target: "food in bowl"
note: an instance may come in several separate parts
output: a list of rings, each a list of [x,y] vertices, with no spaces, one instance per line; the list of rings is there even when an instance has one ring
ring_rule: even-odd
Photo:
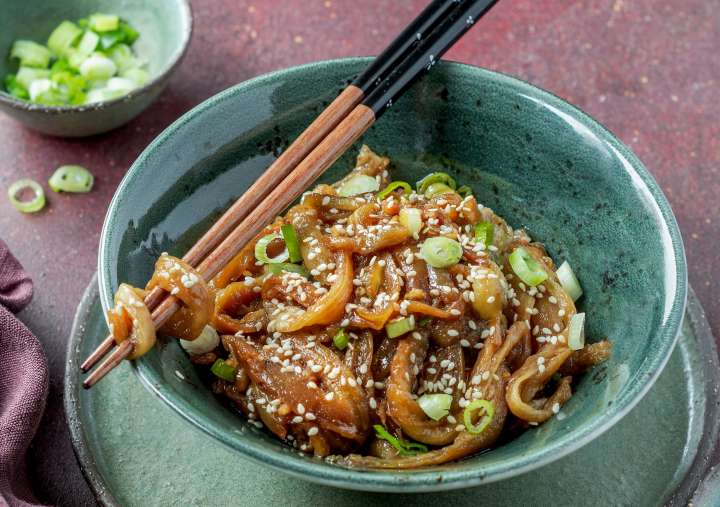
[[[30,40],[15,40],[8,58],[18,61],[18,71],[4,76],[5,91],[15,98],[49,106],[74,106],[105,101],[121,97],[142,86],[150,79],[145,67],[146,63],[134,51],[132,47],[140,34],[128,23],[115,15],[96,13],[75,23],[65,20],[49,36],[46,46]]]
[[[390,180],[389,161],[363,146],[351,173],[333,185],[319,185],[251,241],[209,284],[183,261],[162,253],[147,289],[160,286],[185,304],[159,331],[180,338],[193,363],[211,371],[213,392],[224,397],[256,426],[265,428],[297,449],[348,467],[403,469],[437,465],[472,455],[555,416],[572,395],[572,377],[609,357],[612,344],[607,340],[585,345],[583,331],[585,314],[577,313],[574,302],[582,293],[578,282],[566,262],[558,271],[542,245],[477,202],[471,190],[444,173],[431,173],[412,188],[408,182]],[[140,357],[155,345],[155,330],[141,290],[122,283],[108,316],[115,341],[130,340],[133,346],[131,358]]]

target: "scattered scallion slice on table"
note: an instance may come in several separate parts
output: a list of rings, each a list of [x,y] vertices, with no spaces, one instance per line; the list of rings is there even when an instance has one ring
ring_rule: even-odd
[[[560,283],[563,288],[571,298],[575,301],[581,297],[583,293],[582,289],[576,276],[570,264],[565,260],[557,270],[556,273]]]
[[[443,394],[424,394],[417,400],[420,407],[427,416],[436,421],[441,419],[449,414],[449,410],[452,403],[452,395],[441,393]]]
[[[222,359],[217,359],[211,367],[211,372],[218,377],[224,380],[230,381],[234,381],[237,373],[237,368],[230,365]]]
[[[340,186],[337,193],[341,196],[346,197],[365,194],[366,193],[377,192],[379,188],[379,183],[375,178],[367,175],[358,174],[351,177]]]
[[[492,420],[495,412],[495,408],[492,402],[480,398],[479,400],[475,400],[466,406],[463,415],[463,422],[468,432],[472,434],[480,434],[485,430]],[[481,410],[485,411],[477,425],[472,425],[473,414],[478,412]]]
[[[481,222],[475,225],[475,241],[483,243],[487,248],[493,244],[494,236],[494,226],[492,222]]]
[[[344,329],[340,329],[333,338],[333,343],[336,348],[340,350],[344,350],[348,345],[349,341],[349,337]]]
[[[403,335],[415,329],[415,320],[413,314],[408,317],[402,318],[398,320],[392,321],[386,324],[385,328],[388,338],[394,338]]]
[[[585,313],[577,313],[572,316],[569,324],[568,345],[571,350],[581,350],[585,345],[585,336],[584,331]]]
[[[404,195],[410,195],[412,192],[412,188],[410,184],[404,181],[393,181],[384,189],[378,193],[377,197],[382,200],[398,189],[403,189]]]
[[[94,176],[85,168],[78,165],[65,165],[57,168],[51,177],[48,182],[51,189],[56,192],[85,193],[89,192],[92,188],[94,183]]]
[[[456,240],[441,236],[428,238],[424,241],[420,251],[422,258],[430,265],[435,268],[446,268],[454,265],[458,263],[462,257],[463,252],[462,247]]]
[[[34,213],[40,211],[45,205],[45,195],[42,187],[35,181],[31,179],[22,179],[12,183],[8,189],[8,196],[12,205],[19,211],[25,213]],[[24,193],[31,192],[33,196],[31,199],[25,199]]]
[[[374,425],[373,427],[376,433],[376,437],[380,439],[385,440],[391,444],[398,452],[401,456],[413,456],[420,453],[424,453],[428,451],[428,449],[425,445],[413,442],[409,442],[397,437],[396,437],[389,432],[381,425]]]
[[[548,274],[536,260],[522,247],[518,247],[509,255],[508,260],[515,274],[525,283],[530,286],[537,286],[548,278]]]
[[[276,256],[272,258],[268,257],[267,249],[271,242],[282,237],[281,234],[276,232],[260,238],[256,244],[254,252],[257,260],[266,264],[277,264],[286,262],[289,258],[289,253],[287,248],[286,248]]]

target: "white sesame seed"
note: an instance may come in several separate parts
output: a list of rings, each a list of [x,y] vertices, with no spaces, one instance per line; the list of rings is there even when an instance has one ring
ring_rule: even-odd
[[[307,431],[307,435],[309,436],[313,436],[318,434],[319,430],[316,426],[312,427]]]

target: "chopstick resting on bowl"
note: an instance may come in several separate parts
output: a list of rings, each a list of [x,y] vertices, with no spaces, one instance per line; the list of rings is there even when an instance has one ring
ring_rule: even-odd
[[[311,124],[199,240],[182,258],[206,280],[210,280],[268,223],[294,200],[353,144],[404,92],[416,80],[431,68],[448,49],[495,4],[497,0],[434,0],[403,31]],[[132,342],[124,340],[113,350],[115,341],[111,333],[81,365],[81,371],[87,372],[112,350],[111,354],[82,382],[85,389],[92,387],[132,352]],[[157,330],[181,307],[179,300],[157,286],[147,294],[144,300]]]

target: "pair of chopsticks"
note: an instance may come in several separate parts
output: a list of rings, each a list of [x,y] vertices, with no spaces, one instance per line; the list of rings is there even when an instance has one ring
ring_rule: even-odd
[[[299,196],[373,124],[411,84],[431,68],[449,48],[495,4],[497,0],[433,0],[402,32],[311,124],[198,241],[182,259],[195,268],[205,280],[210,280],[257,234]],[[132,346],[129,340],[122,341],[115,349],[115,339],[110,334],[81,365],[81,371],[87,372],[112,350],[109,356],[82,382],[85,389],[93,386],[130,354]],[[180,301],[157,286],[143,300],[151,312],[154,325],[158,330],[180,307]]]

